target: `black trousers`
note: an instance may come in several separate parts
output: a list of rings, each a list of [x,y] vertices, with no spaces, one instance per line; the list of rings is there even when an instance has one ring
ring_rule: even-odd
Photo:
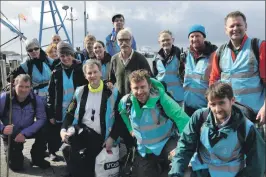
[[[46,146],[45,131],[43,126],[37,133],[30,137],[26,137],[26,139],[36,138],[35,139],[34,145],[33,143],[30,153],[31,153],[31,155],[32,161],[37,162],[43,161],[45,157]],[[22,169],[23,167],[24,157],[22,152],[24,148],[24,144],[15,142],[14,140],[17,134],[13,134],[12,136],[10,145],[9,162],[10,167],[14,169]],[[2,137],[4,144],[4,150],[6,155],[7,155],[8,145],[8,137],[3,135]]]
[[[48,130],[47,135],[50,135],[47,137],[48,149],[48,150],[50,154],[53,153],[57,152],[60,148],[62,144],[62,143],[61,139],[60,134],[62,123],[58,123],[52,124],[50,122],[48,123],[47,124],[47,128],[49,131]]]
[[[178,139],[177,137],[171,137],[167,142],[164,147],[160,155],[158,156],[157,156],[153,154],[147,154],[145,155],[147,156],[143,157],[138,154],[137,155],[134,162],[133,167],[132,173],[131,177],[159,177],[161,176],[160,172],[159,167],[161,164],[165,166],[164,170],[169,171],[169,164],[172,163],[168,160],[168,156],[171,151],[176,148]]]
[[[70,146],[66,146],[63,150],[63,154],[65,159],[67,163],[67,167],[69,171],[73,177],[94,177],[95,169],[95,160],[98,154],[101,152],[103,143],[104,141],[103,136],[97,133],[93,130],[87,127],[85,127],[81,134],[76,135],[78,134],[73,135],[69,141],[70,141]]]

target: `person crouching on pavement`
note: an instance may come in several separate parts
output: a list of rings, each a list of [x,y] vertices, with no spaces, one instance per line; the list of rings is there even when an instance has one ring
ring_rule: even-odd
[[[162,83],[159,81],[150,77],[147,70],[140,69],[132,72],[129,77],[131,93],[124,96],[119,103],[119,111],[125,125],[132,136],[136,138],[137,154],[133,165],[132,176],[137,177],[159,177],[160,173],[158,169],[158,165],[161,161],[168,166],[170,162],[168,159],[169,154],[175,147],[178,139],[177,132],[181,133],[188,122],[189,118],[175,100],[168,96]]]
[[[118,96],[118,92],[115,87],[112,92],[101,79],[102,75],[101,70],[101,64],[99,60],[92,59],[85,62],[83,66],[83,71],[86,79],[88,80],[89,84],[77,88],[74,94],[74,96],[68,108],[64,122],[60,133],[61,137],[64,142],[69,142],[71,146],[70,156],[67,163],[71,175],[75,177],[93,177],[94,175],[95,159],[105,145],[107,150],[112,149],[113,141],[117,139],[119,133],[112,130],[111,132],[115,117],[115,113],[119,115],[117,111],[115,111],[119,100],[117,100]],[[72,124],[74,125],[75,134],[71,136],[67,130]]]
[[[196,177],[263,177],[265,169],[265,143],[253,124],[243,113],[238,107],[234,105],[235,99],[232,88],[228,83],[216,82],[210,86],[206,93],[206,95],[208,102],[208,108],[203,108],[196,111],[192,116],[189,122],[185,128],[178,142],[176,150],[176,154],[173,158],[172,163],[172,168],[169,173],[169,177],[183,177],[184,173],[190,161],[193,170],[191,176]]]
[[[32,165],[36,165],[43,169],[50,167],[50,163],[48,161],[44,160],[46,147],[45,146],[46,142],[45,141],[44,128],[43,128],[47,120],[46,115],[44,102],[43,102],[41,97],[31,92],[32,88],[32,84],[30,76],[27,74],[19,74],[14,81],[14,90],[12,90],[12,110],[11,110],[9,106],[10,98],[10,92],[3,92],[0,97],[0,129],[4,144],[5,153],[7,153],[8,143],[8,135],[11,135],[10,151],[9,162],[9,166],[12,170],[16,171],[23,170],[24,158],[22,151],[23,151],[24,145],[26,139],[35,138],[35,141],[32,147],[30,152],[32,161]],[[12,123],[10,126],[9,122],[9,112],[12,111]]]

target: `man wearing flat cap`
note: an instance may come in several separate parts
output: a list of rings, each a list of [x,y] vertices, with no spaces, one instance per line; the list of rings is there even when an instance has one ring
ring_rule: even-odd
[[[57,44],[57,51],[59,58],[61,62],[55,68],[52,73],[48,88],[47,107],[47,116],[50,122],[50,129],[49,133],[51,133],[48,139],[48,148],[50,156],[50,160],[54,161],[58,159],[56,153],[59,149],[61,145],[60,131],[62,123],[64,120],[67,108],[73,96],[75,89],[79,86],[87,84],[87,82],[82,71],[82,63],[78,62],[74,57],[74,51],[73,47],[69,44],[62,41]]]
[[[208,41],[205,40],[206,36],[205,27],[199,24],[195,24],[189,28],[188,34],[188,38],[190,43],[188,50],[186,51],[186,55],[183,55],[183,59],[185,64],[185,71],[183,87],[184,87],[184,109],[186,113],[190,116],[199,108],[207,107],[207,101],[205,97],[205,93],[208,87],[209,83],[209,78],[211,70],[212,58],[214,53],[218,46],[212,44]]]
[[[120,50],[120,48],[117,42],[116,38],[119,31],[124,28],[125,19],[123,15],[121,14],[117,14],[112,17],[113,29],[111,33],[106,38],[106,49],[108,53],[112,56],[119,52]],[[136,50],[136,42],[133,36],[132,42],[132,46],[133,50]]]

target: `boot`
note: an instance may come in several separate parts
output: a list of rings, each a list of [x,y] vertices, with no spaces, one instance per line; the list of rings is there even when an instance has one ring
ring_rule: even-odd
[[[32,160],[31,163],[32,166],[37,166],[41,168],[42,169],[46,169],[50,167],[50,165],[51,167],[50,162],[47,161],[43,159],[44,160]]]

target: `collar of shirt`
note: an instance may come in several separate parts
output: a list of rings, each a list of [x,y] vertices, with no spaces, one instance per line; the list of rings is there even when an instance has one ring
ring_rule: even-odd
[[[215,124],[216,124],[218,128],[222,128],[223,127],[229,122],[231,115],[227,117],[224,122],[220,124],[216,122],[218,121],[215,120]]]
[[[127,65],[131,59],[133,55],[134,52],[133,48],[131,52],[131,53],[129,57],[130,58],[124,59],[123,59],[121,51],[120,53],[121,54],[119,54],[122,61],[124,65]]]

